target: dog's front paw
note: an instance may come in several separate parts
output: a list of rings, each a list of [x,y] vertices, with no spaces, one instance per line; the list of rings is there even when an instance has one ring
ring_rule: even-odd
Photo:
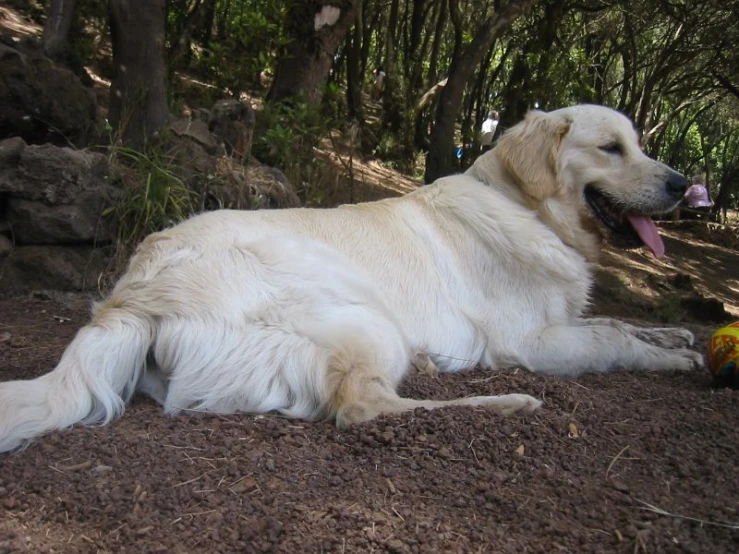
[[[686,371],[699,369],[703,369],[705,366],[705,361],[703,355],[695,351],[687,349],[678,349],[670,351],[677,356],[676,365],[675,369]]]

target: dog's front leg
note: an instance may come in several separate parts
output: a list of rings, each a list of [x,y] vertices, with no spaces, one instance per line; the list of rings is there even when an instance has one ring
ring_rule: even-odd
[[[620,329],[629,334],[645,342],[664,348],[673,349],[691,347],[694,342],[694,335],[686,329],[676,327],[672,328],[645,328],[632,325],[616,319],[608,318],[588,318],[580,320],[581,324],[586,325],[608,325]]]
[[[582,323],[578,325],[561,325],[548,327],[527,341],[527,364],[533,371],[562,375],[578,375],[588,372],[604,372],[617,369],[669,370],[688,370],[704,366],[703,357],[698,353],[684,348],[668,349],[646,343],[625,330],[620,326]]]

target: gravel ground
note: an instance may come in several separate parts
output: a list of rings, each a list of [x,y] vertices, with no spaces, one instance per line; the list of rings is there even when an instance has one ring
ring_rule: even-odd
[[[513,371],[491,373],[479,370],[436,378],[413,374],[401,391],[413,397],[448,398],[464,395],[525,392],[546,400],[544,408],[533,417],[506,419],[481,409],[451,408],[384,418],[340,432],[328,423],[308,423],[269,416],[167,417],[148,399],[136,399],[122,418],[108,427],[79,428],[49,435],[20,454],[0,457],[0,553],[189,552],[449,552],[534,552],[715,553],[739,551],[739,531],[720,524],[739,524],[739,478],[735,467],[739,458],[739,395],[733,391],[712,391],[708,372],[660,373],[622,372],[570,381]],[[77,295],[46,294],[0,299],[0,380],[33,377],[52,368],[76,330],[87,320],[89,298]],[[698,336],[697,348],[704,350],[712,327],[691,326]]]

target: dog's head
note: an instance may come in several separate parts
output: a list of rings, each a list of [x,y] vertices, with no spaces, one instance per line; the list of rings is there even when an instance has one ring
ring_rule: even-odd
[[[546,113],[538,111],[531,111],[523,121],[506,132],[490,154],[503,167],[507,177],[522,192],[526,204],[540,212],[543,221],[557,232],[564,242],[581,251],[588,259],[596,260],[601,238],[608,234],[623,246],[646,245],[658,258],[664,254],[664,246],[649,215],[669,212],[680,202],[689,184],[687,179],[667,166],[648,157],[641,150],[638,136],[630,120],[616,111],[600,106],[582,105]]]

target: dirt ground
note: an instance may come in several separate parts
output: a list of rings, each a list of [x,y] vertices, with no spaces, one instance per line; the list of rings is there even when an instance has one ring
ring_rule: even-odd
[[[619,372],[567,381],[513,370],[492,373],[476,370],[437,378],[413,374],[401,392],[414,397],[449,398],[463,395],[526,392],[544,400],[544,407],[535,417],[506,419],[484,410],[453,408],[388,417],[341,432],[328,423],[306,423],[273,416],[165,417],[157,406],[144,398],[135,400],[121,419],[107,427],[75,429],[47,436],[20,454],[0,457],[0,553],[191,552],[320,552],[659,553],[739,552],[739,391],[712,390],[709,372],[661,373]],[[595,312],[654,321],[675,314],[661,309],[676,270],[690,275],[691,288],[726,301],[731,318],[739,319],[739,251],[700,241],[700,237],[718,242],[713,231],[666,225],[668,258],[657,263],[642,253],[608,250],[596,293]],[[76,331],[87,319],[90,296],[43,292],[0,298],[0,380],[34,377],[51,369]],[[678,313],[697,337],[696,349],[703,350],[716,323],[691,323],[691,313]]]
[[[486,410],[453,408],[388,417],[341,432],[328,423],[305,423],[272,416],[166,417],[152,401],[136,399],[122,418],[108,427],[80,428],[49,435],[19,454],[0,457],[0,553],[253,553],[418,553],[739,553],[739,391],[713,390],[708,371],[660,373],[623,372],[564,380],[512,370],[493,373],[477,370],[438,378],[411,375],[401,392],[414,397],[442,398],[523,391],[545,400],[543,409],[533,417],[505,419]],[[686,308],[681,298],[700,295],[725,303],[729,319],[739,319],[739,244],[736,232],[686,224],[664,224],[668,257],[659,263],[642,252],[607,251],[594,294],[594,312],[644,322],[683,323],[697,334],[696,348],[703,352],[718,321],[707,321],[701,307]],[[38,292],[26,296],[0,296],[0,380],[31,378],[52,369],[75,332],[88,318],[91,296]],[[362,188],[357,200],[402,193],[414,187],[375,161],[352,160],[360,185],[393,182],[394,191]],[[41,30],[5,7],[0,12],[0,26],[17,35],[38,34]]]

